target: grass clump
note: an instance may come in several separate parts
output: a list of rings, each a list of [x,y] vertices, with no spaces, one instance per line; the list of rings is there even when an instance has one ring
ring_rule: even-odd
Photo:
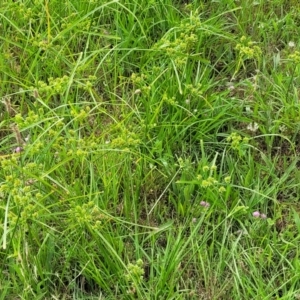
[[[1,1],[0,85],[1,89],[0,174],[0,277],[1,299],[300,299],[299,276],[300,272],[299,253],[300,211],[299,200],[299,72],[300,52],[297,40],[300,7],[297,1],[221,1],[217,2],[197,1],[83,1],[33,1]]]

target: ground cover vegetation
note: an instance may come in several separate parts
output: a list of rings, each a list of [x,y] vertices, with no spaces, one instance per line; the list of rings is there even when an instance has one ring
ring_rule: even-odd
[[[2,0],[0,6],[0,95],[1,99],[0,118],[0,299],[287,299],[300,299],[300,266],[299,255],[300,221],[299,185],[300,73],[300,3],[292,0],[187,1],[155,0],[66,0]]]

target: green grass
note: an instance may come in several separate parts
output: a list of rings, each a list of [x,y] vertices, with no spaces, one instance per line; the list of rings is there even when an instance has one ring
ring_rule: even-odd
[[[300,81],[299,2],[290,0],[262,1],[223,1],[119,0],[107,1],[77,0],[14,1],[2,0],[0,6],[0,127],[0,299],[177,299],[287,299],[300,299],[300,213],[299,124],[300,118],[299,87]]]

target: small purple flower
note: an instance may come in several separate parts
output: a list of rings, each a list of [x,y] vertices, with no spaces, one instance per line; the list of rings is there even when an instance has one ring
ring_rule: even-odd
[[[263,213],[259,216],[263,219],[267,219],[267,218],[266,214],[263,214]]]
[[[253,217],[257,218],[260,217],[260,212],[258,211],[254,211],[256,212],[253,212],[252,216],[253,214]]]
[[[200,204],[201,206],[206,207],[210,207],[210,204],[209,203],[205,201],[201,201]]]
[[[14,152],[16,153],[20,153],[23,149],[19,146],[16,148],[15,148]]]

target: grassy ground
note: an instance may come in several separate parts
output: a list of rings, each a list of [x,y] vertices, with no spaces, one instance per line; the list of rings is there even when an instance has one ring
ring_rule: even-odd
[[[300,3],[291,0],[223,1],[120,0],[16,1],[2,0],[0,6],[0,114],[0,244],[0,299],[222,299],[300,299],[300,216],[299,126],[300,122]]]

